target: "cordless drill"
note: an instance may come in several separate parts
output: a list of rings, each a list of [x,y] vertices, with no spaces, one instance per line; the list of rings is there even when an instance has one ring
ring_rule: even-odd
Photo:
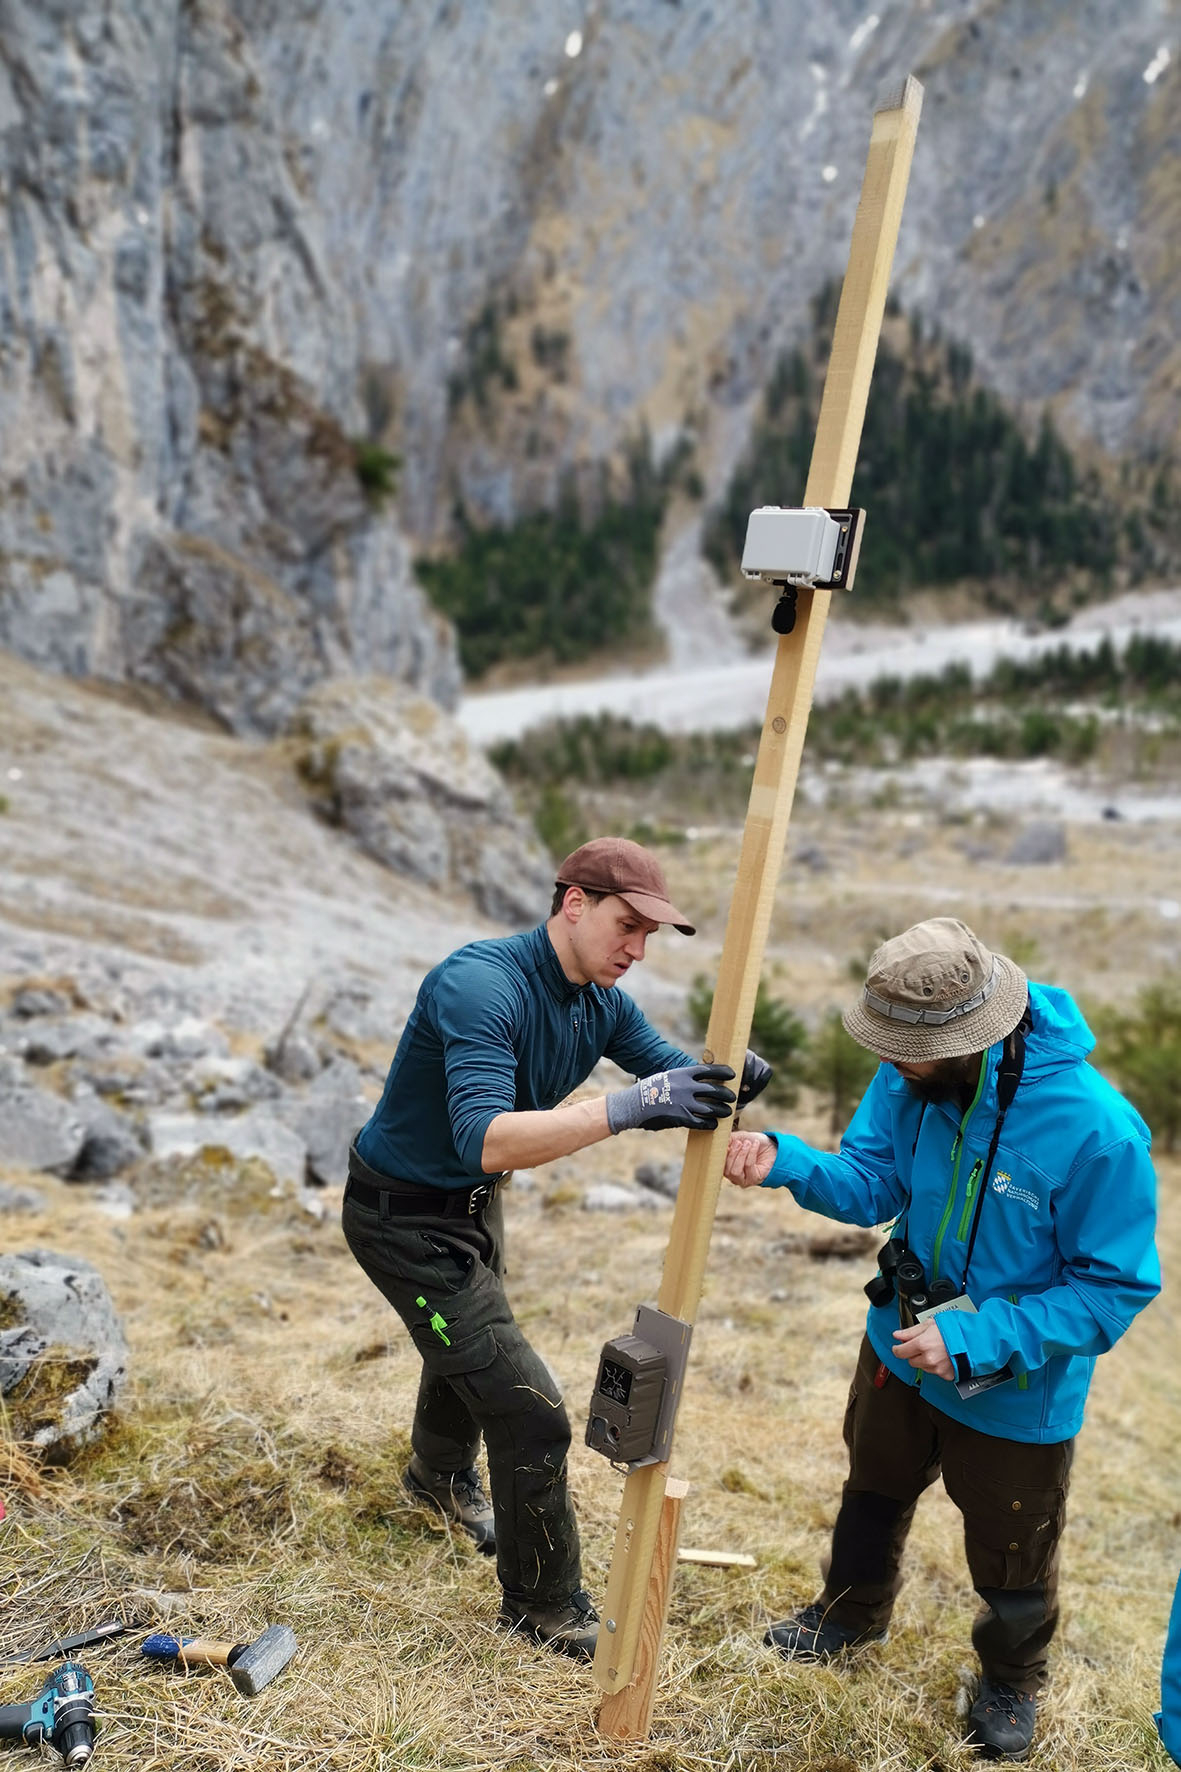
[[[0,1705],[0,1739],[21,1740],[31,1746],[38,1746],[46,1739],[61,1756],[67,1768],[83,1767],[93,1753],[96,1728],[94,1720],[94,1686],[90,1676],[78,1661],[66,1661],[51,1674],[38,1695],[31,1702]]]

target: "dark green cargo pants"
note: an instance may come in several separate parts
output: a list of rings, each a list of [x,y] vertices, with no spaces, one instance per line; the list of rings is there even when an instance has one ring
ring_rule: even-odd
[[[565,1477],[571,1429],[558,1387],[515,1321],[503,1288],[503,1219],[500,1199],[474,1218],[393,1214],[384,1195],[375,1209],[357,1204],[346,1187],[342,1218],[345,1239],[359,1264],[402,1318],[423,1361],[412,1434],[413,1449],[425,1466],[448,1473],[473,1465],[483,1436],[495,1515],[498,1571],[505,1593],[520,1601],[544,1606],[565,1600],[581,1585],[579,1536]],[[447,1343],[429,1324],[435,1311],[445,1319]]]
[[[984,1434],[959,1423],[932,1406],[918,1388],[882,1371],[880,1359],[866,1336],[851,1387],[843,1430],[851,1464],[834,1532],[822,1601],[835,1623],[857,1632],[878,1633],[886,1628],[901,1581],[902,1554],[919,1495],[942,1473],[944,1486],[963,1517],[966,1556],[973,1584],[983,1603],[971,1636],[985,1676],[1023,1690],[1037,1689],[1046,1679],[1046,1651],[1058,1621],[1057,1584],[1059,1543],[1063,1525],[1074,1440],[1050,1444],[1025,1443]]]

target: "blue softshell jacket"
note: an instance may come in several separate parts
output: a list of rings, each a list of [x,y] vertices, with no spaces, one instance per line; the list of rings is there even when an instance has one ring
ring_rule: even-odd
[[[1156,1717],[1157,1726],[1164,1746],[1176,1764],[1181,1765],[1181,1577],[1175,1593],[1165,1646],[1161,1676],[1161,1710]]]
[[[474,942],[454,952],[425,977],[395,1053],[380,1102],[355,1141],[361,1157],[377,1171],[416,1184],[446,1188],[468,1187],[484,1174],[480,1160],[488,1125],[502,1112],[553,1108],[580,1085],[604,1055],[635,1077],[698,1061],[661,1037],[622,988],[572,984],[563,973],[544,923],[523,934]]]
[[[1161,1287],[1155,1246],[1155,1184],[1148,1129],[1136,1111],[1086,1060],[1095,1039],[1067,992],[1030,983],[1031,1028],[1022,1076],[989,1174],[983,1171],[997,1117],[997,1074],[1004,1043],[991,1047],[976,1099],[964,1114],[956,1104],[923,1105],[891,1065],[881,1064],[836,1153],[820,1153],[793,1136],[777,1135],[778,1152],[765,1186],[785,1185],[805,1208],[845,1222],[871,1227],[896,1220],[931,1282],[947,1275],[961,1290],[973,1209],[983,1187],[978,1229],[965,1289],[977,1312],[948,1311],[937,1321],[960,1378],[1013,1368],[1014,1378],[963,1401],[951,1382],[915,1372],[892,1354],[892,1335],[899,1322],[896,1302],[869,1309],[867,1332],[883,1364],[942,1411],[983,1432],[1020,1441],[1059,1442],[1078,1432],[1095,1357],[1110,1348]]]

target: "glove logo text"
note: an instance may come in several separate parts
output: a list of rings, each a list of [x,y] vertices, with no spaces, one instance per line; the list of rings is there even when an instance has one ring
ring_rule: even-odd
[[[672,1098],[671,1080],[668,1072],[661,1072],[642,1080],[640,1084],[641,1096],[645,1107],[671,1104]]]

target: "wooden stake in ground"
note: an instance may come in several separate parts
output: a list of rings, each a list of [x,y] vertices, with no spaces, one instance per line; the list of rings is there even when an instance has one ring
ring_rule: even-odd
[[[831,598],[829,589],[800,588],[794,629],[780,640],[756,765],[704,1055],[741,1073],[812,698],[820,644]],[[922,101],[922,85],[909,78],[876,113],[835,328],[804,504],[847,509]],[[621,1740],[647,1737],[676,1544],[664,1509],[669,1465],[642,1466],[626,1478],[593,1674],[604,1693],[598,1720],[601,1733]],[[690,1133],[658,1300],[660,1310],[692,1323],[699,1303],[729,1132],[724,1121],[715,1133]],[[659,1605],[659,1630],[652,1626]]]

